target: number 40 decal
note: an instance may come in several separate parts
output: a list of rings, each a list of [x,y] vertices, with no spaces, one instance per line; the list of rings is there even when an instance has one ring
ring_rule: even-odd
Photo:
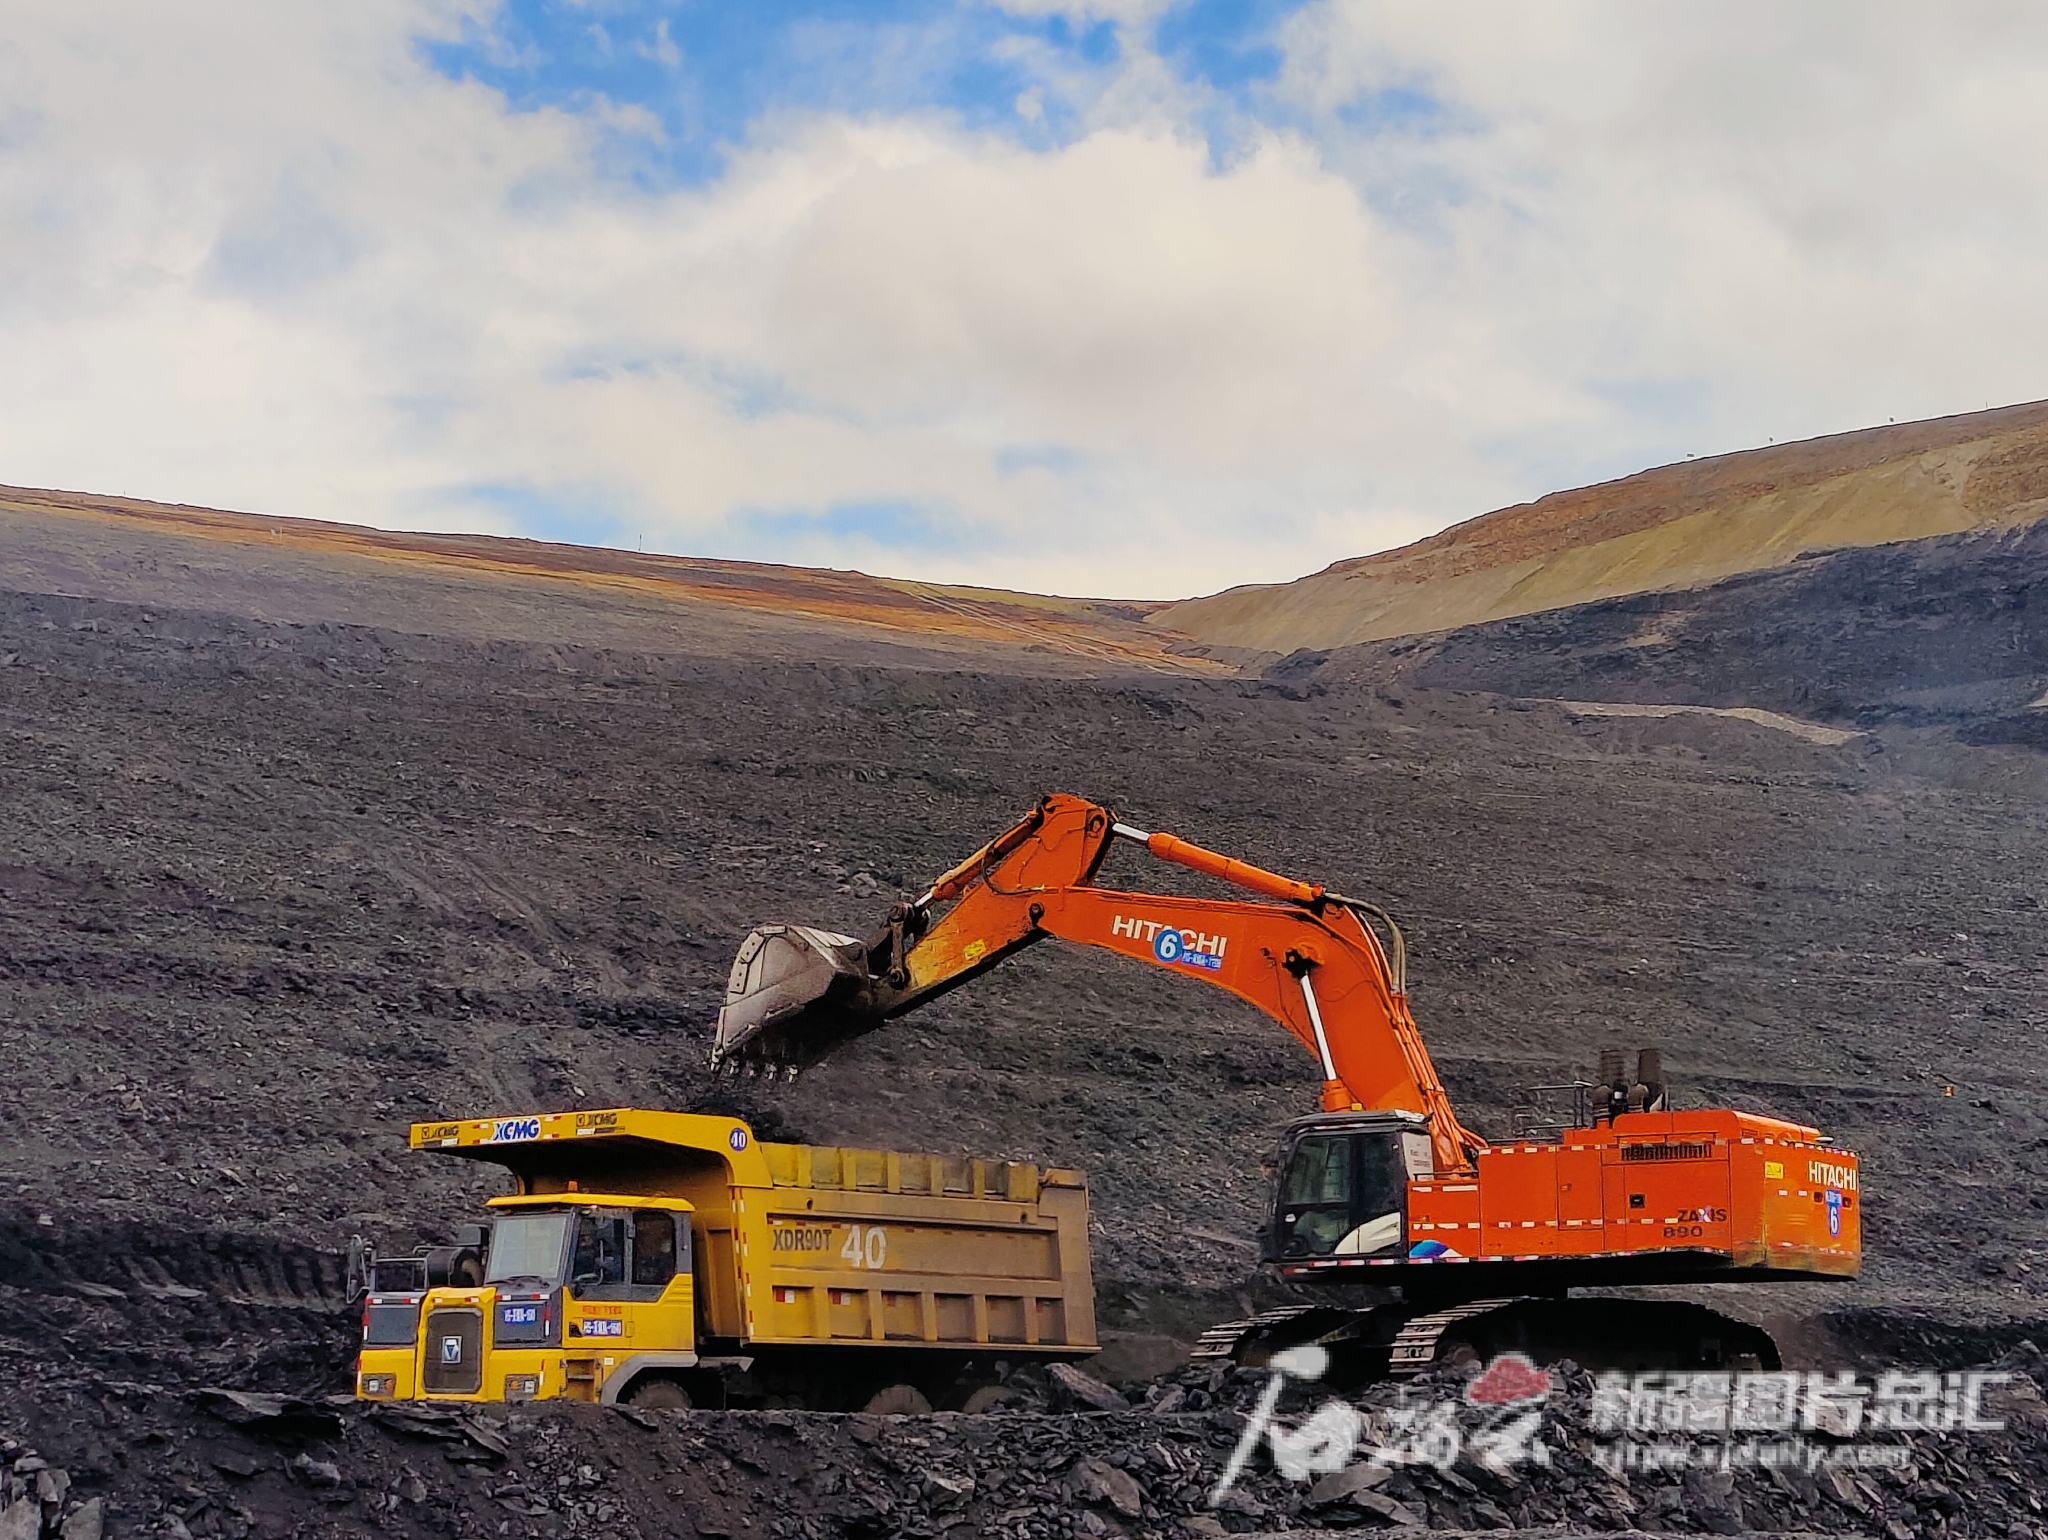
[[[882,1227],[854,1224],[849,1227],[847,1237],[838,1254],[853,1268],[882,1269],[886,1260],[887,1244],[886,1233]]]

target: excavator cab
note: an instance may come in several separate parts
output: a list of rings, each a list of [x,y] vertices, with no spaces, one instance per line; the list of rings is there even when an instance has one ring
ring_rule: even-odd
[[[1406,1255],[1406,1207],[1409,1176],[1430,1174],[1432,1158],[1428,1126],[1420,1115],[1402,1112],[1325,1114],[1296,1121],[1286,1132],[1276,1176],[1274,1207],[1261,1260],[1279,1262],[1336,1256],[1381,1256],[1391,1259]]]

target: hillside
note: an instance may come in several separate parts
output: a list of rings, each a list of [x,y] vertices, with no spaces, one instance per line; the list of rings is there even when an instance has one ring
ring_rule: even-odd
[[[1656,469],[1484,515],[1398,550],[1345,561],[1289,584],[1247,587],[1174,603],[1055,597],[769,564],[668,556],[482,535],[420,534],[66,492],[0,487],[0,565],[15,590],[193,608],[257,619],[386,627],[409,633],[764,658],[874,660],[1061,674],[1124,672],[1228,674],[1282,654],[1443,631],[1633,594],[1692,590],[1734,575],[1782,567],[1806,553],[2027,526],[2048,515],[2048,402],[1777,446]]]
[[[1697,587],[1735,574],[1780,566],[1806,552],[1911,540],[1975,529],[2022,526],[2048,516],[2048,402],[1892,426],[1670,465],[1487,514],[1400,549],[1342,562],[1290,584],[1244,587],[1163,607],[1148,622],[1214,647],[1285,653],[1444,630],[1644,591]]]
[[[1222,671],[1177,636],[1141,624],[1154,604],[1054,597],[872,577],[856,572],[669,556],[483,535],[423,534],[49,490],[0,487],[0,566],[10,589],[192,608],[271,621],[382,626],[409,633],[767,657],[887,657],[1015,667],[1028,659],[1036,672],[1113,669]]]
[[[1482,1135],[1506,1130],[1516,1086],[1560,1081],[1611,1043],[1659,1042],[1684,1093],[1824,1125],[1883,1172],[1858,1285],[1737,1292],[1730,1306],[1805,1317],[1851,1307],[2033,1324],[2046,1306],[2036,1191],[2048,1110],[2038,1043],[2044,1020],[2042,756],[1874,720],[1816,736],[1741,717],[1616,715],[1508,695],[1481,636],[1461,672],[1381,678],[1305,654],[1287,679],[1055,676],[995,668],[904,664],[883,642],[817,663],[734,655],[731,636],[652,651],[241,617],[185,606],[9,593],[0,588],[0,1049],[15,1068],[0,1135],[13,1212],[0,1204],[0,1254],[33,1252],[51,1277],[118,1289],[136,1247],[183,1287],[206,1288],[215,1254],[281,1258],[364,1231],[393,1242],[454,1222],[478,1177],[403,1155],[407,1121],[475,1110],[704,1103],[707,1035],[734,947],[752,923],[781,918],[859,931],[1053,788],[1098,796],[1140,822],[1388,902],[1408,930],[1416,1007],[1448,1086]],[[739,1083],[761,1127],[823,1142],[962,1149],[1087,1167],[1107,1320],[1234,1308],[1266,1191],[1257,1166],[1283,1121],[1315,1104],[1312,1062],[1240,1003],[1090,955],[1045,946],[773,1094]],[[1759,586],[1760,602],[1722,611],[1750,645],[1745,669],[1688,698],[1666,676],[1632,702],[1732,698],[1812,668],[1800,628],[1829,630],[1813,591]],[[38,1328],[20,1346],[113,1340],[60,1281],[24,1300],[0,1272],[0,1305]],[[1845,596],[1935,639],[1970,608],[1964,571],[1957,604],[1914,610],[1909,579]],[[1597,702],[1588,679],[1566,672],[1516,686]],[[1596,657],[1611,629],[1542,638]],[[1123,858],[1112,879],[1157,877]]]
[[[1767,711],[1837,734],[1882,728],[1923,729],[1974,744],[2048,745],[2048,521],[2022,529],[1991,530],[1828,553],[1695,589],[1640,593],[1432,634],[1291,655],[1268,668],[1266,676],[1296,691],[1337,682],[1596,704],[1635,714],[1699,709]]]

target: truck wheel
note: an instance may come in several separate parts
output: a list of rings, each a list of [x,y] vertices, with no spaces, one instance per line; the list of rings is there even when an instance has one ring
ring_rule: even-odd
[[[687,1390],[674,1380],[662,1378],[644,1378],[630,1388],[624,1399],[630,1405],[640,1408],[686,1410],[694,1405]]]
[[[931,1403],[921,1391],[907,1384],[894,1384],[881,1389],[872,1396],[862,1410],[868,1414],[889,1415],[923,1415],[932,1412]]]

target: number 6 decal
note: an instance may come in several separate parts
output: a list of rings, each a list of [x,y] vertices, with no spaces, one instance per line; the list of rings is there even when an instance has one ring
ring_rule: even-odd
[[[848,1234],[838,1253],[851,1267],[878,1270],[885,1265],[887,1246],[886,1231],[880,1226],[864,1226],[857,1224],[848,1227]]]

